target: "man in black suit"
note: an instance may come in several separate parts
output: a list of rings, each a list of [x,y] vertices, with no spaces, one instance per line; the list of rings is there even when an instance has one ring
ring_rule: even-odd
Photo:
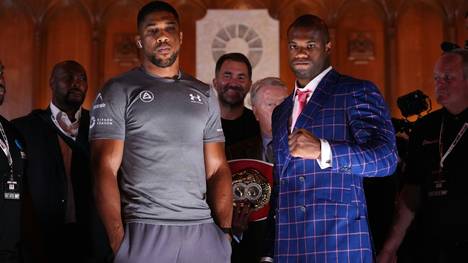
[[[32,197],[33,212],[37,218],[37,222],[40,244],[28,244],[32,249],[40,245],[39,253],[44,256],[47,262],[103,262],[110,251],[103,227],[97,215],[93,200],[89,160],[88,128],[90,124],[89,112],[81,107],[87,93],[87,77],[84,68],[75,61],[63,61],[54,66],[49,82],[52,92],[52,99],[49,107],[44,110],[40,109],[34,110],[28,115],[12,121],[24,138],[28,162],[26,174],[26,186]],[[31,251],[28,256],[35,261],[37,256]]]

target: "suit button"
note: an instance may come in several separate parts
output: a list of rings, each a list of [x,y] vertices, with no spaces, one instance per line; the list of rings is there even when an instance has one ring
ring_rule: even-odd
[[[346,167],[342,167],[340,170],[340,172],[345,173],[350,173],[351,171],[351,167],[345,166]]]
[[[301,206],[301,208],[300,208],[302,212],[305,212],[306,211],[306,207],[305,206]]]
[[[299,181],[304,182],[305,179],[304,176],[300,176],[299,179]]]
[[[65,200],[63,199],[62,198],[61,203],[65,203]]]

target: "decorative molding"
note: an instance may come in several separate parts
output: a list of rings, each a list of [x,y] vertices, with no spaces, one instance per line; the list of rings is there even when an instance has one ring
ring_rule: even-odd
[[[263,53],[263,45],[262,40],[254,28],[250,28],[249,26],[242,23],[237,24],[232,24],[222,28],[217,32],[215,37],[212,42],[211,48],[214,61],[216,61],[224,54],[228,51],[239,47],[243,43],[236,43],[240,41],[248,45],[248,50],[244,51],[249,59],[251,63],[253,68],[258,64],[262,57]]]
[[[197,58],[196,63],[197,77],[204,82],[210,83],[214,76],[215,64],[219,57],[226,53],[234,52],[238,52],[242,53],[248,57],[253,67],[253,80],[270,76],[279,76],[279,22],[271,18],[267,9],[256,9],[254,10],[208,10],[206,16],[201,20],[197,21],[197,34],[196,38]]]
[[[135,45],[135,33],[117,33],[113,35],[113,60],[117,62],[120,66],[129,67],[127,66],[137,65],[139,62],[138,51]]]
[[[375,59],[374,39],[375,37],[373,33],[369,32],[358,31],[350,33],[348,40],[348,60],[353,61],[354,64],[367,64],[371,61]]]

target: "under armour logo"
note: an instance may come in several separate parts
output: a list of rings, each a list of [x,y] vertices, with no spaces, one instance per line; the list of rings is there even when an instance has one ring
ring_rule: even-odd
[[[197,103],[201,103],[202,101],[200,95],[189,94],[191,102]]]

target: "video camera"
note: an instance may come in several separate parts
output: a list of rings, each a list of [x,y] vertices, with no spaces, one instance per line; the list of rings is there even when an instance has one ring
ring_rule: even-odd
[[[415,115],[419,118],[423,112],[430,112],[432,108],[431,102],[430,98],[426,95],[420,90],[416,90],[405,95],[398,97],[397,102],[398,107],[401,113],[405,117],[402,119],[392,118],[393,124],[397,133],[402,132],[408,134],[411,130],[414,124],[414,122],[408,120],[408,118]]]

